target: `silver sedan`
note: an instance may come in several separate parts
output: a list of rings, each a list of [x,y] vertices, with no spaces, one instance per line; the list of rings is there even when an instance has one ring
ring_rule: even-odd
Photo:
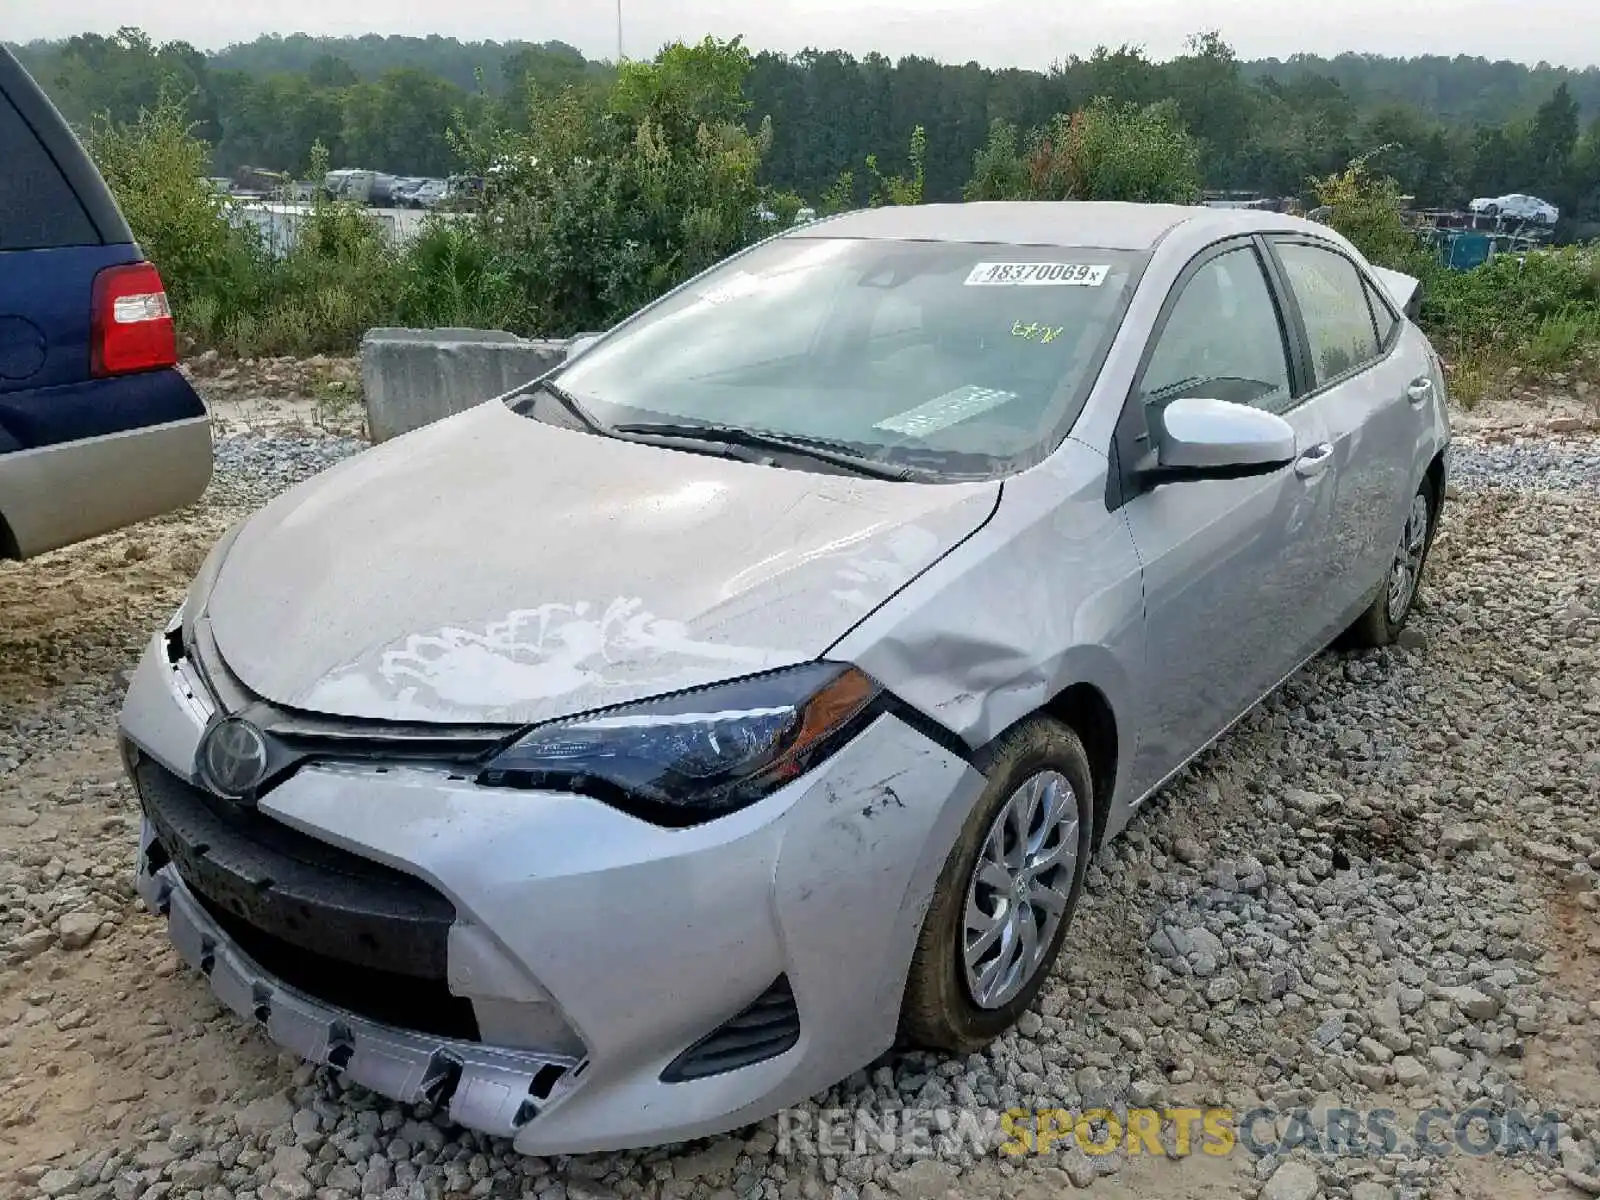
[[[364,453],[289,491],[224,536],[135,673],[122,715],[125,757],[144,804],[137,886],[223,1002],[282,1045],[400,1101],[426,1098],[529,1153],[577,1152],[680,1140],[744,1125],[820,1091],[899,1043],[970,1053],[1014,1024],[1065,950],[1089,857],[1175,772],[1309,657],[1338,637],[1368,647],[1396,640],[1412,606],[1445,493],[1447,417],[1439,360],[1411,319],[1417,281],[1377,269],[1330,229],[1273,213],[1112,204],[978,204],[878,209],[804,224],[742,252],[651,304],[525,387]]]

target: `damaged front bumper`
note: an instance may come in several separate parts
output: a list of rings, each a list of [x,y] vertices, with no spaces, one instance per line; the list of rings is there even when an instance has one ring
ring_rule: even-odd
[[[451,1120],[466,1127],[510,1138],[537,1114],[537,1109],[581,1064],[576,1058],[533,1051],[509,1050],[410,1032],[372,1022],[298,992],[271,976],[240,951],[185,886],[172,864],[150,871],[154,830],[148,819],[143,823],[137,890],[151,911],[166,916],[170,938],[183,961],[207,977],[218,1000],[241,1018],[258,1023],[274,1042],[311,1062],[333,1066],[354,1083],[406,1104],[427,1101],[445,1104]]]
[[[662,829],[579,795],[484,788],[445,769],[416,764],[308,762],[261,798],[247,818],[194,784],[192,764],[205,718],[189,700],[192,683],[155,637],[132,681],[121,723],[147,814],[137,886],[149,906],[166,914],[179,954],[207,976],[222,1002],[284,1047],[398,1101],[433,1100],[462,1125],[510,1138],[524,1154],[577,1153],[659,1144],[736,1129],[821,1091],[890,1048],[916,936],[939,870],[984,780],[967,762],[886,713],[823,764],[750,808],[690,829]],[[366,892],[341,892],[316,873],[295,880],[244,845],[225,852],[211,828],[163,799],[139,765],[146,758],[180,791],[234,830],[268,827],[299,862],[325,859],[342,878],[371,869]],[[408,984],[393,968],[429,973],[395,958],[377,910],[403,911],[393,892],[425,892],[443,904],[445,929],[430,942],[442,961],[429,978]],[[432,988],[427,1017],[453,1004],[468,1009],[467,1020],[411,1020],[391,1002]],[[322,927],[321,941],[296,920],[300,902]],[[340,988],[330,984],[330,955],[339,955]],[[273,939],[259,939],[251,921],[271,925]],[[311,965],[285,957],[307,947]],[[389,952],[384,972],[362,973]],[[350,934],[328,939],[330,919]]]

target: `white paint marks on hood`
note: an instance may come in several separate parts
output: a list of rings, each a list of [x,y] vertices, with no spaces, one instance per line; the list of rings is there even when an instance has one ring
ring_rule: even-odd
[[[653,615],[639,598],[619,598],[603,605],[550,603],[512,613],[479,629],[445,628],[431,634],[415,634],[365,660],[339,668],[314,685],[304,701],[308,707],[328,711],[384,711],[413,720],[485,719],[525,710],[539,702],[582,694],[581,710],[604,706],[607,687],[626,686],[631,697],[639,689],[638,662],[649,661],[651,691],[668,692],[703,683],[707,662],[725,663],[730,678],[790,664],[792,657],[776,651],[693,640],[685,623]],[[608,676],[608,668],[625,664],[630,668],[625,680]]]
[[[843,586],[832,591],[833,598],[858,609],[869,609],[879,603],[882,596],[902,587],[935,557],[940,547],[938,537],[927,530],[908,525],[889,533],[881,545],[874,543],[864,552],[857,552],[838,569],[837,576]],[[873,550],[887,550],[887,555],[870,553]]]

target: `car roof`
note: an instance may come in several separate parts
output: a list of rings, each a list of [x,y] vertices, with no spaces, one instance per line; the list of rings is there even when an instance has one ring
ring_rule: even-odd
[[[1217,237],[1255,232],[1329,232],[1325,227],[1282,214],[1253,210],[1209,208],[1202,206],[1095,201],[994,201],[881,207],[847,212],[785,233],[789,237],[935,241],[1090,247],[1148,252],[1178,225],[1200,225]]]

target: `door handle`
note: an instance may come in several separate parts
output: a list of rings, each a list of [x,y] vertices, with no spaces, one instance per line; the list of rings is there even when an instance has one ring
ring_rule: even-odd
[[[1308,479],[1319,475],[1332,463],[1333,449],[1330,443],[1319,443],[1302,452],[1294,463],[1294,470],[1299,477]]]
[[[1408,401],[1414,405],[1421,405],[1429,400],[1433,392],[1433,384],[1431,379],[1427,377],[1418,377],[1407,386],[1406,393]]]

